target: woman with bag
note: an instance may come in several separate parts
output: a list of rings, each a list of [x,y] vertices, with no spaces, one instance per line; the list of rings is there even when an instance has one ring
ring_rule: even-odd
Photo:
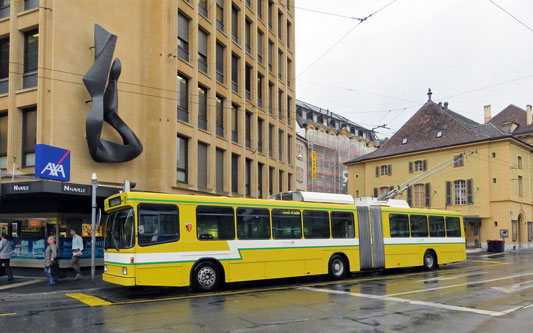
[[[14,280],[13,279],[13,275],[12,271],[10,267],[10,257],[12,252],[11,248],[11,244],[7,238],[7,233],[6,235],[5,233],[1,235],[0,246],[0,268],[3,264],[5,266],[6,274],[8,277],[8,281]]]
[[[56,277],[52,274],[52,268],[51,266],[56,263],[55,262],[57,257],[57,247],[55,243],[55,237],[53,236],[49,236],[47,241],[48,245],[45,251],[45,265],[44,270],[47,275],[48,275],[49,279],[49,284],[47,285],[55,285],[57,281]]]

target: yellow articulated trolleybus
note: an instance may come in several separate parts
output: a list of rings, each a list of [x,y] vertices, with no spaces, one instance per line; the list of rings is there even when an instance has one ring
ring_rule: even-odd
[[[395,200],[379,201],[372,198],[354,199],[350,196],[308,192],[286,192],[276,195],[273,200],[127,192],[105,199],[105,209],[108,214],[103,279],[112,283],[127,286],[190,286],[197,291],[213,291],[226,282],[233,282],[326,274],[335,279],[340,279],[352,272],[375,269],[422,266],[429,270],[437,269],[438,265],[466,260],[465,241],[462,215],[454,212],[410,208],[404,201]]]

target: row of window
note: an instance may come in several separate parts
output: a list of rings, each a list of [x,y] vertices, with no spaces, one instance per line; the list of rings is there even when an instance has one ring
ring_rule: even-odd
[[[389,217],[390,235],[394,238],[421,237],[461,237],[461,231],[460,218],[456,217],[430,216],[409,214],[390,214]]]
[[[10,16],[11,10],[11,0],[0,0],[0,19],[2,19]],[[23,9],[24,11],[39,7],[39,0],[24,0],[24,5]]]
[[[22,89],[32,88],[37,86],[38,56],[38,43],[39,35],[38,28],[30,31],[24,32],[24,48],[23,61],[24,61],[22,77]],[[0,94],[8,93],[9,77],[9,66],[10,62],[9,53],[10,43],[9,38],[0,39]]]
[[[272,209],[249,207],[241,207],[237,208],[218,206],[197,206],[196,211],[196,221],[197,239],[202,240],[232,240],[236,238],[240,240],[296,239],[304,238],[309,239],[350,238],[355,238],[354,215],[350,212],[344,212],[289,209]],[[140,245],[146,245],[179,240],[179,210],[177,206],[173,205],[141,204],[139,208],[139,225],[138,229]]]
[[[409,173],[418,172],[423,172],[428,170],[428,160],[417,160],[415,161],[409,161],[408,164],[409,169]],[[392,175],[391,168],[391,164],[387,165],[381,165],[375,167],[375,176],[377,177],[384,176],[388,176]],[[456,168],[460,167],[464,167],[464,159],[465,159],[463,154],[453,155],[453,167]]]
[[[22,159],[21,164],[23,168],[28,167],[33,167],[35,164],[35,155],[37,111],[36,107],[31,107],[22,110]],[[8,165],[7,156],[8,120],[8,111],[0,113],[0,169],[7,169]]]
[[[178,183],[189,183],[189,138],[181,136],[177,136],[177,168],[176,179]],[[197,162],[197,184],[199,188],[207,189],[208,167],[208,143],[198,142]],[[224,160],[226,151],[216,147],[215,156],[215,170],[216,190],[219,192],[224,192],[224,179],[226,174],[224,168]],[[242,174],[239,170],[239,162],[241,155],[231,153],[231,192],[239,195],[239,180]],[[250,197],[252,193],[252,160],[246,157],[244,175],[245,195]],[[265,197],[263,186],[263,178],[265,166],[263,163],[257,163],[257,196],[261,198]],[[284,170],[279,170],[278,178],[279,182],[278,192],[292,189],[292,173],[287,173],[287,187],[283,188],[283,181],[285,174]],[[268,177],[269,181],[268,192],[270,196],[274,193],[273,182],[275,168],[269,166],[269,172]],[[288,151],[290,152],[291,141],[289,141]],[[291,140],[291,136],[288,136],[288,140]]]

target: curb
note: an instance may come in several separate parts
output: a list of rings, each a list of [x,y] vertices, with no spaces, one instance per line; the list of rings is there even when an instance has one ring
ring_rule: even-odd
[[[24,299],[39,299],[52,298],[58,296],[62,296],[69,293],[91,293],[97,291],[104,290],[108,290],[119,289],[124,288],[121,286],[101,286],[103,287],[82,288],[78,289],[66,290],[59,290],[46,292],[32,293],[27,294],[17,293],[10,293],[8,292],[4,293],[0,293],[0,301],[7,301],[15,299],[19,300]]]

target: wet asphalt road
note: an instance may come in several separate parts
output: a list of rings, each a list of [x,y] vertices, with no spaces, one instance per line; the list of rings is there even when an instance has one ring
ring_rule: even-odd
[[[269,331],[312,332],[390,332],[394,331],[413,332],[533,332],[533,251],[489,256],[485,254],[472,255],[465,263],[443,266],[436,272],[408,270],[355,275],[341,282],[332,282],[322,278],[307,278],[231,285],[219,294],[191,294],[185,289],[168,288],[118,289],[90,292],[106,306],[90,306],[78,300],[62,294],[38,299],[9,299],[0,303],[0,332],[56,331],[99,332],[152,331],[214,332]]]

